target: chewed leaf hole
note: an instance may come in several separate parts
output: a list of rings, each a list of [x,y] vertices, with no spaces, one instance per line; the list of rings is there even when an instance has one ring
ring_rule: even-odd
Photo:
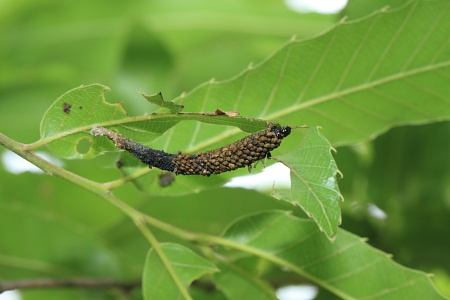
[[[92,139],[84,138],[80,140],[77,145],[77,152],[81,154],[86,154],[90,151],[93,141]]]

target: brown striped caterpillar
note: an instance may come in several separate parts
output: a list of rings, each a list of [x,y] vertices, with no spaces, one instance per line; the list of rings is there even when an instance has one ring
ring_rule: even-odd
[[[260,160],[271,156],[270,152],[278,147],[281,143],[282,139],[288,136],[291,131],[291,127],[287,126],[283,127],[270,126],[264,130],[250,135],[238,141],[218,149],[192,155],[188,154],[182,154],[181,151],[177,154],[171,154],[160,150],[156,150],[145,146],[112,131],[98,126],[91,129],[91,134],[95,136],[106,136],[115,143],[116,147],[128,151],[144,163],[150,167],[154,167],[183,175],[198,175],[209,176],[212,174],[218,174],[251,165]]]

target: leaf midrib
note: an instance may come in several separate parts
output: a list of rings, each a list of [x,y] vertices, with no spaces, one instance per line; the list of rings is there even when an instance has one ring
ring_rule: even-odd
[[[281,119],[286,116],[294,113],[300,110],[304,109],[323,103],[337,99],[344,96],[370,89],[392,81],[408,78],[408,77],[450,66],[450,61],[444,61],[439,63],[427,65],[422,67],[399,73],[370,82],[359,85],[320,97],[311,99],[311,100],[289,106],[284,109],[278,111],[263,117],[264,119],[269,120]],[[194,146],[185,150],[188,152],[194,152],[203,149],[224,139],[237,134],[242,131],[236,128],[225,131],[221,134],[197,144]]]
[[[420,68],[413,69],[408,71],[399,73],[376,80],[369,83],[365,83],[356,86],[323,96],[316,98],[297,104],[292,105],[284,109],[278,111],[265,117],[266,119],[271,120],[284,117],[285,116],[293,113],[299,110],[305,109],[313,106],[345,96],[355,93],[370,89],[393,81],[407,78],[411,76],[431,71],[450,66],[450,61],[445,61],[435,64],[427,65]]]
[[[298,111],[348,95],[359,92],[379,86],[383,84],[397,80],[404,79],[414,75],[437,70],[450,66],[450,61],[444,61],[439,63],[427,65],[422,67],[399,73],[376,80],[369,83],[366,83],[323,96],[311,99],[301,103],[292,105],[264,117],[264,119],[269,120],[279,119],[283,117],[294,113]],[[25,146],[31,150],[38,148],[50,142],[68,135],[74,134],[80,132],[86,131],[91,129],[93,124],[79,127],[56,134],[50,137],[44,138],[34,143],[26,145]],[[233,128],[213,137],[184,150],[188,152],[194,152],[203,149],[224,139],[238,134],[241,130],[237,128]],[[105,126],[127,124],[160,117],[167,117],[167,115],[145,115],[142,116],[117,120],[113,120],[106,122],[99,123],[98,125]]]

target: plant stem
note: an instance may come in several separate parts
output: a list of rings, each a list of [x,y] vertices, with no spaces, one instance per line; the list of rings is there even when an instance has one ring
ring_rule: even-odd
[[[56,176],[66,180],[95,194],[107,201],[118,208],[132,219],[141,232],[147,237],[152,244],[156,241],[148,235],[147,229],[144,229],[143,221],[152,226],[188,241],[200,242],[208,244],[218,244],[234,248],[241,248],[241,245],[222,238],[205,234],[192,232],[182,229],[142,213],[136,210],[118,198],[108,189],[115,185],[110,183],[104,184],[87,179],[49,162],[37,155],[31,152],[23,150],[23,144],[17,142],[0,133],[0,145],[4,146],[35,165],[40,168],[48,174]]]
[[[193,300],[189,294],[181,281],[172,267],[171,263],[163,251],[159,243],[156,239],[153,234],[145,225],[145,221],[143,219],[141,222],[137,222],[136,225],[140,230],[141,232],[152,245],[154,250],[159,257],[164,266],[176,285],[178,290],[184,299],[189,300]]]
[[[184,299],[190,300],[192,299],[171,266],[170,262],[162,250],[159,243],[148,228],[145,225],[146,220],[150,220],[149,224],[151,223],[164,230],[178,232],[175,227],[148,216],[144,220],[143,214],[136,210],[119,199],[109,190],[107,186],[80,176],[55,165],[45,160],[39,156],[23,149],[23,144],[17,142],[0,133],[0,144],[9,149],[18,155],[32,163],[48,174],[57,176],[83,188],[99,196],[118,208],[131,218],[142,233],[150,243],[157,254],[170,274]],[[189,237],[189,234],[184,235]]]
[[[31,152],[23,150],[23,144],[17,142],[0,133],[0,144],[40,168],[48,174],[56,176],[68,181],[93,193],[99,196],[118,208],[133,220],[140,230],[141,228],[142,220],[155,227],[173,234],[184,238],[191,241],[196,234],[186,231],[147,215],[143,214],[119,199],[109,190],[109,185],[100,183],[87,179],[49,162],[37,155]]]
[[[185,240],[205,244],[220,245],[228,248],[240,250],[261,257],[263,257],[281,266],[286,266],[308,278],[311,277],[301,269],[275,256],[253,247],[223,238],[207,234],[191,232],[177,227],[142,213],[125,203],[115,196],[109,188],[114,187],[114,185],[95,182],[80,176],[55,165],[47,161],[35,154],[23,149],[23,144],[17,142],[0,133],[0,144],[37,166],[48,174],[57,176],[85,189],[97,195],[118,208],[134,221],[137,227],[151,244],[179,288],[181,293],[185,299],[191,299],[185,288],[182,285],[172,268],[168,259],[162,250],[159,243],[153,235],[151,231],[145,225],[145,223]]]
[[[1,145],[10,150],[21,157],[32,163],[41,169],[46,173],[50,175],[54,175],[61,178],[66,180],[83,188],[97,195],[103,194],[108,191],[101,184],[96,182],[80,176],[55,165],[35,154],[31,152],[25,150],[25,145],[17,142],[4,135],[0,132],[0,145]]]

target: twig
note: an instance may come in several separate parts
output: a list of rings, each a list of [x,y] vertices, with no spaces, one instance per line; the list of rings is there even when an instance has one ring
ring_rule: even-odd
[[[125,290],[129,290],[141,286],[141,280],[129,281],[121,281],[113,279],[101,278],[72,278],[64,279],[42,278],[37,278],[35,279],[29,279],[5,281],[0,281],[0,293],[11,290],[20,289],[54,288],[64,287],[94,289],[105,288],[119,288]]]

